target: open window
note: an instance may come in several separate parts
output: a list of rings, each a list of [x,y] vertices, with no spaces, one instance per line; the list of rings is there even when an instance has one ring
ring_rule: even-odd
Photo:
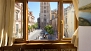
[[[64,24],[64,28],[63,26],[64,31],[62,32],[64,32],[63,35],[62,40],[71,40],[72,37],[74,33],[78,26],[78,22],[76,17],[74,9],[74,5],[71,3],[63,3],[63,10],[64,8],[63,13],[64,17],[63,15]],[[66,7],[65,8],[65,6],[66,6]]]
[[[46,41],[44,40],[49,41],[58,40],[58,36],[56,35],[58,35],[57,31],[58,33],[57,28],[57,16],[58,18],[57,14],[58,16],[57,12],[58,8],[57,10],[57,2],[28,2],[28,21],[29,19],[28,26],[28,41]],[[33,5],[35,6],[32,6]]]
[[[39,14],[39,18],[36,19],[34,15],[31,13],[33,13],[31,7],[29,11],[28,5],[28,1],[27,0],[23,0],[25,1],[22,1],[22,6],[23,4],[22,11],[23,9],[22,14],[24,15],[20,18],[22,18],[21,21],[22,19],[21,23],[22,21],[21,26],[22,32],[20,36],[22,36],[17,38],[18,40],[19,38],[23,40],[20,42],[24,41],[22,42],[28,42],[26,41],[30,42],[44,42],[46,41],[42,41],[36,40],[38,41],[31,40],[29,41],[29,36],[27,36],[32,34],[30,33],[32,30],[36,30],[34,29],[32,29],[35,28],[34,26],[34,25],[38,25],[38,28],[36,28],[36,29],[41,28],[41,29],[45,30],[43,28],[45,28],[46,25],[52,25],[52,28],[54,32],[55,30],[56,34],[53,38],[55,37],[55,40],[48,40],[45,42],[58,42],[62,40],[60,39],[63,39],[64,33],[63,29],[64,31],[63,27],[64,28],[63,24],[64,26],[63,21],[64,23],[63,19],[64,21],[63,14],[64,13],[63,10],[64,10],[63,7],[63,3],[68,3],[66,2],[70,3],[69,2],[71,3],[73,1],[63,1],[65,0],[61,1],[57,0],[53,1],[49,0],[51,1],[46,0],[48,1],[44,0],[46,1],[41,1],[41,0],[37,2],[44,2],[47,4],[45,5],[50,4],[47,2],[56,2],[57,4],[57,5],[56,9],[52,10],[50,10],[50,9],[47,5],[46,8],[44,10],[47,9],[46,12],[46,13],[51,12],[48,14],[44,14],[44,15],[40,13],[44,13],[43,9],[45,7],[40,7],[42,8],[40,12],[42,12],[37,14]],[[17,29],[16,27],[15,31],[19,32],[18,29],[19,29],[19,25],[17,23]],[[37,23],[35,24],[34,18],[35,19],[37,20]],[[40,19],[44,17],[47,17],[49,19],[43,18],[45,19]],[[38,8],[35,7],[37,11]],[[43,34],[49,33],[47,32]],[[31,25],[33,27],[33,28],[32,27],[31,29]],[[36,0],[35,1],[33,0],[35,3]],[[44,4],[42,3],[41,3],[42,5]],[[17,41],[18,42],[21,40]],[[29,2],[31,2],[30,0]],[[40,23],[41,21],[41,25]],[[48,17],[49,16],[51,17]],[[66,22],[67,24],[67,21]]]

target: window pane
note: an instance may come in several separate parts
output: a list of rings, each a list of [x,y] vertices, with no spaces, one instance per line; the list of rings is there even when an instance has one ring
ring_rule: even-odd
[[[16,14],[16,20],[18,20],[18,15],[19,13],[17,9]]]
[[[32,41],[31,40],[57,40],[57,38],[58,36],[57,36],[57,11],[54,10],[57,10],[57,2],[28,2],[28,6],[30,9],[28,12],[32,12],[32,14],[31,15],[29,14],[28,15],[30,15],[29,19],[31,22],[28,22],[28,40]],[[31,16],[34,16],[33,19],[32,18]],[[33,3],[35,6],[33,6]],[[52,11],[55,11],[52,13]],[[55,19],[52,19],[52,17]],[[54,8],[52,6],[54,6]],[[37,7],[37,9],[35,9]],[[52,15],[54,15],[53,17]],[[31,21],[31,20],[33,20]],[[45,28],[45,27],[47,27]],[[32,22],[33,21],[33,22]],[[47,28],[48,27],[48,28]]]
[[[52,19],[54,19],[54,15],[52,15]]]
[[[14,18],[13,31],[13,35],[16,39],[19,38],[23,38],[23,4],[21,3],[15,3],[15,14]]]
[[[73,4],[65,4],[63,5],[64,7],[64,13],[63,11],[64,15],[64,34],[63,38],[71,38],[74,33],[75,30],[74,25],[75,27],[74,23],[75,25],[74,19],[75,21],[74,17],[75,19],[74,15],[74,11],[73,13],[74,9]]]
[[[46,13],[46,10],[44,10],[44,13]]]

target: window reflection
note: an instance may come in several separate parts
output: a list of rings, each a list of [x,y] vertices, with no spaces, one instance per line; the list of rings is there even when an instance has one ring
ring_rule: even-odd
[[[74,14],[74,9],[73,4],[65,4],[63,5],[64,7],[64,13],[63,11],[64,15],[64,34],[63,38],[71,38],[74,33],[75,27],[74,29],[75,24],[74,26],[75,22],[74,19],[75,21],[74,17],[75,19]]]
[[[16,40],[18,38],[23,38],[23,4],[21,3],[15,3],[15,14],[14,19],[13,30],[13,34]]]

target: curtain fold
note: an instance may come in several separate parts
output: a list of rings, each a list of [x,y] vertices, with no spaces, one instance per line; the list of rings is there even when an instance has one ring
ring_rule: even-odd
[[[0,46],[7,46],[7,45],[11,46],[13,41],[13,36],[12,38],[13,32],[13,27],[14,13],[14,8],[15,0],[0,0],[0,36],[1,34],[0,39]]]
[[[75,12],[77,20],[78,20],[78,0],[72,0],[73,2]]]
[[[4,20],[5,14],[4,16],[5,12],[5,8],[7,7],[3,7],[6,5],[5,0],[0,0],[0,45],[1,47],[4,37],[3,39],[4,35]],[[4,5],[4,3],[5,3],[5,4]]]
[[[72,37],[71,43],[74,44],[75,47],[78,47],[78,39],[79,37],[78,37],[78,26],[77,29],[75,31]],[[78,12],[79,10],[78,10],[78,0],[72,0],[73,1],[74,9],[75,10],[75,14],[78,21],[79,21],[79,15],[78,15]],[[78,25],[79,26],[79,25]]]

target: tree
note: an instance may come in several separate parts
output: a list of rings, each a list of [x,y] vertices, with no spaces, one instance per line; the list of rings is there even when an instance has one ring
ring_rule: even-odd
[[[33,25],[30,27],[35,28],[35,26]]]
[[[52,28],[54,28],[50,25],[46,25],[44,29],[50,34],[53,34],[54,32]]]
[[[28,26],[28,30],[30,30],[32,28],[29,24]]]
[[[33,25],[32,26],[34,29],[38,28],[38,23],[36,23]]]
[[[35,28],[38,28],[38,23],[35,23]]]

